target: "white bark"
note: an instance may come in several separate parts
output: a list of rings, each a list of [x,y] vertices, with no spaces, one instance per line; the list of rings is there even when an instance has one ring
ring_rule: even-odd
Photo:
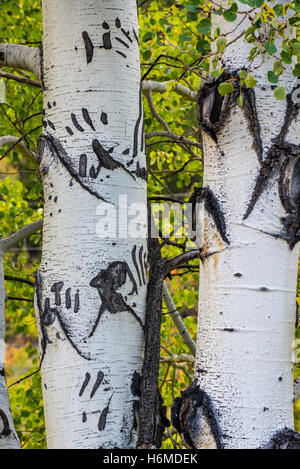
[[[142,110],[140,96],[140,73],[136,0],[113,1],[97,0],[43,0],[44,33],[44,121],[45,131],[40,143],[40,167],[43,177],[45,204],[45,219],[43,237],[43,256],[38,276],[36,301],[38,321],[40,328],[43,390],[48,448],[133,448],[136,444],[135,412],[138,397],[132,384],[142,369],[146,296],[146,191],[144,146],[142,132]],[[131,235],[126,232],[127,216],[118,212],[127,199],[129,205],[133,204],[129,216]],[[120,227],[120,234],[113,234],[114,222]],[[110,226],[104,238],[102,234],[106,225]],[[138,218],[135,214],[136,209],[142,212]],[[104,221],[104,209],[107,213]]]
[[[281,218],[288,215],[279,198],[278,180],[283,171],[274,170],[265,188],[248,217],[244,219],[251,199],[259,172],[268,153],[282,129],[286,119],[287,102],[277,101],[266,76],[267,70],[272,69],[272,59],[265,57],[265,63],[254,73],[258,83],[255,89],[256,112],[259,121],[262,150],[261,156],[254,141],[258,134],[253,133],[244,110],[237,105],[230,110],[217,136],[217,144],[206,131],[202,131],[204,160],[204,187],[209,187],[219,204],[226,224],[227,243],[217,230],[215,221],[201,203],[198,215],[198,241],[203,259],[200,271],[199,314],[196,365],[196,378],[199,385],[210,397],[214,405],[220,426],[224,448],[257,448],[268,442],[275,432],[285,427],[293,428],[293,378],[292,347],[295,325],[295,305],[298,247],[291,250],[286,240],[269,235],[285,233]],[[223,59],[228,72],[239,71],[248,64],[248,53],[253,44],[247,45],[240,39],[228,48]],[[299,112],[289,125],[289,130],[279,144],[280,152],[285,141],[300,149]],[[292,92],[293,80],[289,69],[282,78],[288,93]],[[222,33],[233,30],[236,24],[223,21],[221,25]],[[201,442],[200,447],[214,446],[206,436]],[[293,188],[294,192],[298,190],[296,174]],[[234,36],[241,32],[237,29]]]
[[[24,70],[32,72],[36,77],[39,81],[41,78],[41,56],[40,49],[16,44],[5,44],[1,43],[0,46],[0,65]]]
[[[20,241],[28,237],[42,227],[42,220],[40,220],[24,227],[17,232],[7,238],[0,240],[0,449],[20,449],[20,442],[14,426],[10,407],[5,374],[5,292],[4,277],[3,262],[5,254],[9,249]]]

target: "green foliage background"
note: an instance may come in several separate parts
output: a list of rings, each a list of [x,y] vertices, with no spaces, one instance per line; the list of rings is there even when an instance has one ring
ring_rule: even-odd
[[[193,90],[197,90],[202,79],[207,76],[211,59],[215,78],[224,72],[219,57],[226,46],[226,39],[218,28],[212,28],[211,14],[221,15],[229,22],[234,21],[243,4],[249,4],[254,10],[252,25],[246,32],[246,40],[253,45],[251,53],[253,58],[262,53],[274,56],[274,68],[268,72],[268,80],[276,86],[275,92],[280,100],[285,94],[280,81],[285,68],[295,59],[294,72],[295,77],[300,76],[300,47],[298,41],[285,33],[287,27],[299,27],[299,1],[291,2],[289,9],[291,17],[287,19],[285,7],[281,3],[252,0],[229,1],[227,6],[222,11],[212,2],[205,0],[139,0],[140,48],[142,74],[149,73],[147,79],[168,82],[166,94],[152,93],[153,104],[167,126],[173,133],[190,140],[190,144],[173,141],[164,136],[148,137],[149,132],[164,131],[165,127],[153,115],[144,96],[145,128],[147,140],[147,160],[149,171],[149,196],[173,195],[185,201],[195,185],[200,186],[202,182],[202,169],[201,152],[199,148],[196,103],[185,99],[174,91],[174,85],[178,82]],[[6,306],[7,332],[6,368],[13,415],[23,448],[46,448],[41,385],[40,378],[36,324],[32,301],[12,300],[8,298],[33,299],[33,286],[17,282],[6,281]],[[7,153],[8,147],[0,149],[0,213],[2,238],[24,225],[41,217],[43,212],[43,195],[40,177],[34,163],[25,157],[15,148]],[[42,93],[38,88],[23,85],[7,79],[7,95],[6,104],[0,104],[0,135],[26,136],[23,141],[35,153],[38,136],[41,132],[42,110]],[[42,38],[42,23],[40,0],[0,0],[0,42],[19,43],[38,47]],[[174,301],[194,339],[196,335],[197,294],[198,282],[197,261],[192,271],[185,269],[172,273],[168,282]],[[5,275],[26,278],[32,282],[40,261],[41,233],[37,233],[5,256]],[[189,385],[193,378],[193,369],[189,363],[168,364],[163,362],[160,371],[160,387],[166,405],[170,406],[181,390]],[[163,309],[162,324],[162,357],[189,352],[179,336],[169,316]],[[183,250],[176,243],[183,244],[186,240],[172,237],[173,245],[166,244],[162,253],[172,258]],[[171,428],[163,443],[163,448],[181,447],[180,439]],[[250,68],[240,77],[248,88],[256,85],[253,72]],[[232,83],[226,82],[219,87],[220,95],[232,92]],[[300,431],[300,407],[296,406],[296,427]],[[29,73],[17,71],[18,75],[35,79]],[[217,52],[212,52],[212,43],[216,44]],[[1,71],[13,72],[10,68]],[[296,368],[296,374],[300,374],[300,369]],[[21,380],[32,373],[31,377]]]

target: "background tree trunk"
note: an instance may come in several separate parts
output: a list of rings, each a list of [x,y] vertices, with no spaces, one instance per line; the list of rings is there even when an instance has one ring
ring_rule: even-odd
[[[146,176],[143,131],[143,116],[141,96],[136,0],[112,1],[44,0],[43,5],[44,30],[42,79],[44,90],[44,132],[39,143],[39,163],[43,179],[45,203],[42,262],[37,276],[36,305],[40,334],[43,388],[48,448],[135,448],[137,435],[138,379],[142,367],[146,296]],[[128,223],[126,212],[119,212],[121,204],[126,210],[126,202],[130,207]]]

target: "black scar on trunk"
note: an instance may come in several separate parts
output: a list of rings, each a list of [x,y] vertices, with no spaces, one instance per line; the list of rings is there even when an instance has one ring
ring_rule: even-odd
[[[266,445],[261,447],[260,449],[300,449],[300,434],[292,430],[293,429],[283,428],[274,434],[270,441]]]
[[[0,410],[0,417],[2,421],[3,425],[3,429],[1,433],[0,432],[0,437],[5,437],[10,436],[11,432],[12,433],[9,425],[9,421],[5,413],[1,408]]]
[[[194,381],[185,391],[181,392],[181,397],[174,400],[171,412],[171,420],[173,425],[179,432],[186,446],[191,449],[195,449],[197,448],[202,437],[203,428],[201,424],[204,418],[205,418],[210,427],[209,429],[218,449],[223,449],[222,434],[216,410],[212,401],[209,395],[201,389],[197,381]]]
[[[50,307],[50,298],[45,298],[44,309],[42,303],[42,286],[43,284],[41,275],[38,271],[36,274],[36,292],[37,306],[39,315],[40,323],[40,328],[42,336],[41,343],[41,352],[40,367],[42,364],[45,356],[47,345],[52,343],[48,337],[47,328],[48,327],[53,324],[56,319],[57,319],[61,328],[70,344],[76,351],[80,356],[86,360],[91,360],[91,358],[84,355],[75,344],[71,337],[70,330],[69,332],[68,327],[64,322],[61,316],[59,309]],[[52,287],[52,291],[54,292],[57,290]]]
[[[99,421],[98,424],[98,429],[100,432],[104,430],[106,426],[107,416],[109,412],[110,403],[112,399],[113,395],[112,395],[109,400],[108,404],[103,410],[100,415]]]
[[[204,187],[200,188],[194,188],[194,192],[192,196],[189,201],[192,205],[192,228],[194,232],[196,229],[196,207],[197,203],[204,201],[204,206],[206,210],[212,217],[219,233],[224,242],[230,244],[229,240],[226,233],[226,224],[224,215],[222,211],[219,203],[217,199],[209,187]]]
[[[98,290],[99,295],[101,299],[101,304],[98,315],[89,337],[93,336],[94,333],[104,312],[107,310],[112,314],[126,311],[130,312],[144,330],[144,325],[131,306],[127,304],[122,294],[116,291],[126,283],[127,274],[128,275],[133,285],[132,291],[129,294],[137,293],[137,287],[136,282],[128,265],[126,262],[114,261],[107,268],[100,271],[98,275],[91,280],[90,285]]]
[[[86,54],[86,58],[87,62],[88,63],[92,62],[94,50],[94,46],[90,38],[88,33],[85,31],[82,32],[82,37],[84,42]]]
[[[230,115],[231,109],[237,105],[237,100],[241,92],[243,99],[243,105],[241,108],[244,113],[247,120],[249,129],[253,139],[253,143],[259,162],[262,162],[262,154],[263,152],[259,122],[256,107],[255,93],[252,88],[248,89],[245,85],[241,86],[239,76],[237,72],[232,73],[225,71],[218,79],[209,78],[205,84],[200,86],[198,93],[197,102],[198,119],[200,127],[203,130],[218,144],[218,135],[222,130]],[[230,80],[234,87],[234,91],[226,96],[221,96],[218,90],[219,83]]]

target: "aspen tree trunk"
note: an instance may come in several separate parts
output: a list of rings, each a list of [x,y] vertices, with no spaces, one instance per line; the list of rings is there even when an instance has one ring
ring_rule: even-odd
[[[42,227],[42,221],[39,220],[21,228],[18,232],[14,233],[8,237],[0,240],[0,449],[18,449],[21,447],[19,439],[15,429],[11,412],[5,374],[5,293],[4,270],[3,266],[5,254],[10,249],[19,242],[28,237]]]
[[[15,430],[12,418],[6,381],[5,374],[5,313],[4,315],[5,307],[5,292],[4,279],[3,260],[5,253],[0,247],[0,325],[0,449],[20,449],[20,442]]]
[[[146,296],[146,172],[145,165],[136,0],[99,0],[43,0],[44,33],[42,78],[44,91],[44,131],[39,143],[39,163],[43,178],[45,205],[42,262],[37,276],[36,305],[40,334],[43,390],[48,448],[133,448],[136,444],[138,419],[139,375],[142,368]],[[130,208],[126,214],[126,203]]]
[[[203,188],[198,193],[199,208],[197,220],[198,234],[197,238],[202,260],[200,271],[199,312],[195,382],[185,395],[193,404],[203,410],[197,414],[197,431],[190,428],[189,434],[194,446],[201,448],[256,448],[265,446],[273,435],[285,428],[293,429],[293,379],[292,346],[295,328],[295,304],[298,249],[295,245],[299,239],[300,145],[299,106],[293,102],[293,77],[289,65],[281,79],[287,91],[287,101],[279,101],[274,96],[274,89],[267,79],[267,71],[273,69],[273,60],[267,55],[263,63],[254,73],[258,82],[254,90],[243,88],[243,107],[238,105],[239,87],[238,73],[249,65],[248,58],[252,45],[244,43],[242,38],[227,48],[223,58],[225,73],[217,80],[211,79],[198,91],[199,116],[203,144],[204,172]],[[234,33],[227,36],[228,43],[248,27],[246,23],[235,30],[236,24],[223,21],[216,17],[223,35],[235,29]],[[233,81],[235,92],[222,99],[217,90],[218,84],[227,80]]]

